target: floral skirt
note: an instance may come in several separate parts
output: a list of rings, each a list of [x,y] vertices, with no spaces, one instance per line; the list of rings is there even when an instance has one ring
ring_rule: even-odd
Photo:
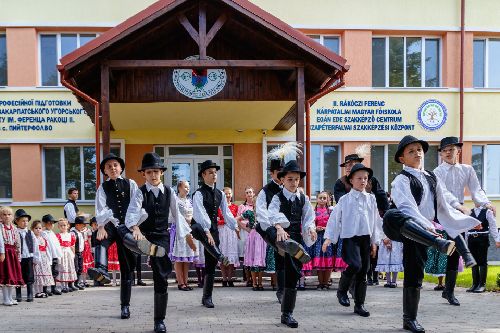
[[[83,273],[87,273],[88,269],[89,268],[94,267],[94,260],[90,246],[89,242],[87,240],[84,245],[83,258]]]
[[[386,246],[382,244],[379,246],[378,255],[377,265],[374,271],[381,272],[400,272],[404,271],[403,262],[403,243],[395,241],[392,241],[392,246],[390,251]]]
[[[268,245],[267,244],[266,253],[266,265],[265,272],[268,273],[274,273],[276,272],[275,263],[275,250],[272,246]]]
[[[5,245],[5,260],[0,263],[0,286],[22,286],[25,284],[23,280],[22,275],[20,263],[17,255],[17,251],[15,245]]]
[[[315,243],[310,247],[305,248],[308,253],[311,257],[311,261],[303,266],[303,271],[312,270],[326,270],[334,268],[334,249],[332,244],[328,245],[326,253],[322,251],[322,247],[324,240],[324,231],[320,231],[317,233],[318,237]]]
[[[40,264],[34,264],[35,285],[44,286],[51,286],[55,284],[53,279],[51,265],[51,261],[48,256],[46,251],[40,253]]]
[[[239,261],[238,244],[238,239],[237,235],[235,231],[230,229],[227,225],[218,225],[219,238],[220,242],[219,247],[221,253],[229,259],[229,263],[234,265],[234,267],[239,267],[240,263]]]
[[[259,267],[266,268],[266,250],[267,244],[256,230],[252,229],[247,238],[245,250],[244,265],[250,267]]]
[[[58,275],[55,281],[62,282],[73,282],[77,280],[77,276],[75,268],[74,257],[75,256],[70,247],[62,247],[62,256],[59,263],[58,268]]]
[[[172,262],[185,262],[189,263],[194,261],[198,256],[198,252],[199,250],[198,247],[196,252],[191,249],[188,244],[185,238],[179,237],[176,231],[176,227],[173,223],[170,229],[170,247],[168,256]]]
[[[425,265],[425,273],[430,274],[436,276],[445,276],[446,272],[448,256],[440,252],[436,249],[430,246],[427,250],[427,256],[428,258]],[[444,239],[448,239],[447,234],[444,230],[436,230],[436,232],[442,235]]]
[[[334,266],[333,270],[336,271],[344,271],[348,266],[344,261],[342,258],[342,246],[343,242],[340,238],[337,243],[334,247]]]

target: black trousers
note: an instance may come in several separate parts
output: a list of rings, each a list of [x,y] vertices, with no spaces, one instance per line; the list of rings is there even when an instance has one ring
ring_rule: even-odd
[[[76,273],[79,278],[82,273],[83,269],[83,253],[79,252],[76,252],[75,254],[74,261]]]
[[[424,274],[425,263],[427,259],[427,246],[421,244],[411,240],[403,236],[400,231],[406,220],[411,219],[411,217],[404,214],[400,211],[396,209],[389,209],[384,216],[383,225],[384,233],[392,240],[404,243],[403,244],[403,255],[404,275],[404,279],[403,283],[404,287],[408,287],[421,288]]]
[[[479,234],[476,238],[472,235],[469,235],[468,240],[468,246],[471,253],[476,261],[478,266],[487,266],[488,249],[490,245],[489,242],[489,234]]]
[[[22,258],[21,261],[21,267],[22,275],[23,279],[26,284],[32,284],[35,282],[34,271],[33,257],[28,257],[30,258]]]
[[[378,281],[378,273],[375,269],[377,265],[378,259],[378,248],[375,254],[375,257],[371,257],[370,255],[370,265],[367,275],[368,280],[377,281]]]
[[[281,256],[276,250],[275,255],[275,267],[276,271],[283,270],[284,272],[284,288],[291,289],[296,289],[297,283],[301,276],[302,267],[302,263],[298,260],[286,253],[285,252],[285,256]],[[276,228],[271,226],[266,230],[267,238],[271,244],[276,244],[277,234]],[[288,231],[285,229],[289,234],[291,239],[301,244],[303,240],[301,234]]]
[[[347,269],[343,273],[347,279],[351,281],[354,280],[357,284],[366,282],[366,275],[370,266],[370,255],[371,247],[369,235],[365,235],[361,236],[355,236],[351,238],[342,238],[342,258],[348,265]]]
[[[58,261],[57,259],[53,259],[52,261],[51,270],[52,275],[54,279],[56,279],[58,275]]]
[[[214,275],[218,262],[218,261],[213,255],[208,252],[206,248],[204,249],[205,261],[205,274],[210,275]],[[202,226],[198,223],[193,223],[191,226],[192,231],[191,232],[192,236],[199,241],[203,243],[208,243],[208,238]],[[218,229],[213,230],[209,229],[216,246],[219,247],[220,242],[219,237]]]

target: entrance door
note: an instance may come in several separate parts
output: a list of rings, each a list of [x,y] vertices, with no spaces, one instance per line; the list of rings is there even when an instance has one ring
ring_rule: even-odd
[[[170,186],[176,190],[178,182],[182,180],[187,180],[190,184],[190,195],[202,184],[202,178],[197,176],[201,165],[206,159],[202,158],[174,158],[170,157],[168,163],[168,167],[166,175],[166,184]],[[224,183],[222,166],[218,173],[217,188],[222,189]],[[217,165],[221,165],[219,159],[213,157],[212,159]]]

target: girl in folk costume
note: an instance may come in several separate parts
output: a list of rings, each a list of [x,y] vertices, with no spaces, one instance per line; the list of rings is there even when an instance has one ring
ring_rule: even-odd
[[[246,226],[248,224],[248,220],[240,219],[239,226],[240,227],[239,234],[238,248],[239,256],[244,263],[244,258],[246,246],[247,239],[250,231]],[[253,210],[253,202],[254,192],[252,188],[245,188],[245,202],[238,207],[237,217],[241,217],[245,211],[249,210]],[[244,281],[246,278],[247,286],[252,286],[251,276],[250,269],[244,265],[243,266]]]
[[[193,289],[188,284],[188,279],[189,265],[198,258],[198,249],[194,252],[188,244],[184,236],[182,238],[176,230],[176,223],[173,221],[170,228],[170,246],[169,257],[174,264],[174,267],[179,290],[189,291]],[[192,207],[187,196],[190,190],[189,182],[182,180],[177,183],[178,203],[179,211],[187,224],[190,225],[192,217]]]
[[[34,289],[35,294],[35,298],[44,298],[48,297],[48,287],[54,285],[54,281],[51,270],[52,259],[50,250],[48,249],[49,245],[48,241],[42,234],[42,221],[36,220],[32,222],[31,228],[37,240],[40,253],[40,262],[34,265],[35,278]]]
[[[89,268],[94,267],[94,260],[91,247],[92,230],[90,227],[86,226],[82,232],[84,237],[83,263],[82,278],[83,285],[86,287],[90,287],[86,280],[88,271]]]
[[[254,210],[246,210],[238,220],[243,221],[248,221],[245,227],[250,230],[246,244],[244,261],[244,265],[250,268],[253,286],[253,291],[264,290],[262,282],[263,274],[266,267],[266,250],[267,244],[255,229],[256,225],[255,213]]]
[[[234,287],[233,276],[235,268],[239,267],[238,240],[237,233],[226,225],[220,208],[218,211],[218,226],[220,241],[220,249],[222,254],[227,257],[229,261],[229,265],[219,264],[223,279],[222,284],[223,287]],[[232,189],[228,187],[224,187],[223,191],[228,204],[228,207],[235,218],[237,216],[238,206],[232,202]]]
[[[401,242],[393,241],[386,237],[382,237],[380,241],[380,245],[378,251],[378,256],[377,265],[375,269],[376,272],[386,272],[386,282],[383,287],[390,288],[397,288],[397,280],[398,272],[404,271],[403,262],[403,245]]]
[[[65,293],[74,291],[68,286],[71,284],[77,279],[74,260],[75,256],[75,249],[74,249],[76,241],[74,234],[68,231],[69,227],[69,222],[65,219],[59,219],[58,226],[60,231],[61,232],[57,234],[57,238],[60,244],[62,251],[62,256],[58,268],[58,276],[56,279],[57,282],[61,283],[62,287],[62,292]]]
[[[58,270],[57,272],[59,262],[62,256],[62,250],[58,239],[56,235],[53,230],[54,224],[58,222],[51,214],[47,214],[42,217],[42,221],[45,229],[42,233],[43,237],[47,240],[48,246],[48,250],[50,253],[50,257],[52,258],[51,267],[52,276],[55,284],[51,285],[50,291],[47,289],[47,295],[61,295],[60,289],[56,288],[55,281],[58,275]]]
[[[2,286],[3,292],[3,304],[9,306],[17,304],[17,302],[14,298],[13,292],[15,287],[24,285],[20,263],[20,240],[13,224],[13,211],[8,207],[0,207],[0,235],[0,286]]]
[[[112,282],[113,286],[119,286],[121,282],[117,281],[117,274],[120,270],[120,264],[118,258],[117,247],[116,243],[114,243],[109,246],[107,253],[108,257],[108,271],[112,273]]]

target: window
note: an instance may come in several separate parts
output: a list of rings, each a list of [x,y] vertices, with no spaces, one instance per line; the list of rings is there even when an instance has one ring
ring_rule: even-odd
[[[317,42],[323,45],[332,51],[338,54],[340,54],[340,41],[339,37],[335,36],[315,35],[308,36]]]
[[[398,145],[396,144],[389,144],[387,145],[373,145],[371,151],[371,160],[370,164],[376,178],[384,189],[387,191],[391,191],[391,184],[404,166],[394,160]],[[431,145],[428,151],[425,155],[424,164],[424,169],[433,171],[439,164],[439,160],[438,145]]]
[[[483,178],[485,180],[484,184],[484,188],[487,194],[492,195],[500,195],[500,145],[487,145],[485,149],[485,166]]]
[[[11,159],[10,148],[4,148],[0,147],[0,199],[8,199],[12,198],[12,180]]]
[[[311,147],[311,195],[315,196],[322,191],[327,191],[333,194],[333,189],[336,181],[340,176],[340,148],[336,145],[331,145],[313,144]]]
[[[372,39],[372,87],[440,87],[440,40],[436,38],[410,37],[377,37]]]
[[[500,88],[500,62],[497,60],[500,59],[500,39],[476,39],[474,42],[474,56],[473,71],[474,87],[483,88]]]
[[[69,33],[65,34],[40,34],[40,70],[41,86],[56,86],[60,85],[59,80],[59,74],[57,70],[57,66],[59,59],[85,44],[97,36],[94,34],[86,34]]]
[[[482,187],[483,186],[484,188],[483,176],[484,178],[484,146],[480,145],[473,145],[472,148],[472,166],[474,169],[477,175],[479,181]]]
[[[67,189],[74,187],[79,189],[80,200],[91,200],[95,199],[96,183],[96,176],[95,171],[96,163],[95,148],[92,146],[70,146],[66,147],[43,147],[43,159],[44,189],[45,199],[66,199],[67,195]],[[120,157],[120,147],[112,147],[110,151]]]
[[[7,52],[6,39],[6,35],[1,33],[0,34],[0,86],[6,86],[7,84]]]

